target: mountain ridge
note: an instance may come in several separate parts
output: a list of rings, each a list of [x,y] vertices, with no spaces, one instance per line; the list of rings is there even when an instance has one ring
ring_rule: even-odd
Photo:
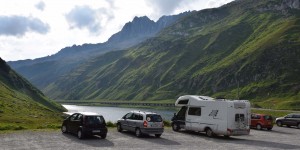
[[[57,53],[53,55],[31,60],[11,61],[7,63],[19,73],[26,78],[33,84],[42,90],[48,85],[53,82],[58,78],[63,75],[71,71],[79,65],[83,63],[96,56],[101,55],[107,52],[112,51],[119,50],[123,50],[141,42],[148,38],[152,37],[157,33],[163,28],[175,22],[179,19],[189,14],[191,12],[187,12],[176,15],[168,16],[161,17],[157,22],[152,21],[147,17],[135,17],[132,22],[126,24],[121,31],[111,36],[111,37],[108,41],[104,43],[92,44],[74,45],[70,47],[66,47],[62,49]],[[150,28],[149,32],[144,32],[149,28]],[[150,27],[147,25],[151,25]],[[135,28],[139,27],[139,29]]]
[[[173,99],[181,95],[188,94],[207,95],[239,99],[250,99],[263,106],[276,103],[276,108],[289,108],[298,109],[300,97],[299,69],[300,63],[298,59],[300,54],[299,50],[300,42],[299,36],[300,30],[299,22],[300,18],[299,5],[299,0],[257,0],[253,1],[247,0],[240,0],[225,5],[221,7],[194,12],[168,27],[163,29],[158,35],[130,48],[114,60],[102,66],[92,67],[84,72],[78,73],[77,71],[85,69],[84,65],[89,66],[106,58],[100,56],[92,61],[79,67],[73,74],[65,76],[48,86],[45,91],[53,98],[60,99],[96,99],[129,100],[150,100]],[[54,90],[59,92],[51,95]],[[70,85],[66,88],[64,84]],[[63,91],[67,89],[68,93]],[[80,78],[76,74],[80,74]]]

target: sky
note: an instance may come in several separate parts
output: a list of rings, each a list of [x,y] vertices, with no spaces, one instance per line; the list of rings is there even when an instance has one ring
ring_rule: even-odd
[[[187,11],[218,7],[232,1],[233,0],[0,0],[0,56],[3,60],[9,61],[38,58],[55,54],[64,47],[75,45],[81,45],[85,43],[101,43],[106,42],[111,35],[120,31],[125,23],[132,21],[135,16],[147,16],[152,20],[157,21],[162,15],[172,15]]]

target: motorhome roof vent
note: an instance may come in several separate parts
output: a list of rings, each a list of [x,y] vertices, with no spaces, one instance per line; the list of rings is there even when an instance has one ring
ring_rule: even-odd
[[[208,99],[200,96],[199,98],[202,100],[208,100]]]

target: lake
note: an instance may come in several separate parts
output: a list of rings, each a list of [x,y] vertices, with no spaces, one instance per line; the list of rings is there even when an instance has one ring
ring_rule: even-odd
[[[133,110],[137,110],[151,112],[156,112],[156,113],[161,115],[164,120],[166,120],[170,121],[176,111],[172,110],[162,110],[148,109],[130,108],[112,107],[94,106],[88,106],[70,105],[63,105],[68,111],[69,112],[73,113],[78,112],[93,112],[101,114],[105,119],[107,121],[115,122],[119,119],[121,118],[127,113]]]

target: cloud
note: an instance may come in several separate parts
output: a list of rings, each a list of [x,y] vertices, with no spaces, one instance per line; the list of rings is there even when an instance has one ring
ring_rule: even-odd
[[[153,9],[153,13],[151,15],[152,17],[157,18],[161,17],[163,15],[168,15],[177,14],[185,11],[194,10],[200,10],[208,8],[217,7],[232,1],[234,0],[143,0],[146,2],[147,6]]]
[[[232,1],[233,0],[209,0],[208,2],[208,6],[211,7],[218,7],[223,5]]]
[[[31,17],[17,16],[0,16],[0,23],[1,21],[0,28],[0,35],[16,36],[21,37],[25,35],[27,31],[28,32],[34,32],[42,34],[46,34],[49,30],[50,28],[48,24],[44,23],[39,19]]]
[[[42,11],[43,11],[45,7],[45,3],[42,1],[41,1],[35,5],[36,8]]]
[[[175,9],[180,6],[181,2],[185,1],[183,0],[145,0],[146,3],[150,6],[154,8],[156,13],[160,15],[172,14]]]
[[[94,9],[88,6],[75,6],[70,12],[65,15],[66,19],[68,22],[71,29],[75,28],[84,29],[88,29],[89,32],[93,34],[99,34],[99,33],[101,30],[103,25],[108,21],[114,18],[114,16],[111,12],[104,8]]]

